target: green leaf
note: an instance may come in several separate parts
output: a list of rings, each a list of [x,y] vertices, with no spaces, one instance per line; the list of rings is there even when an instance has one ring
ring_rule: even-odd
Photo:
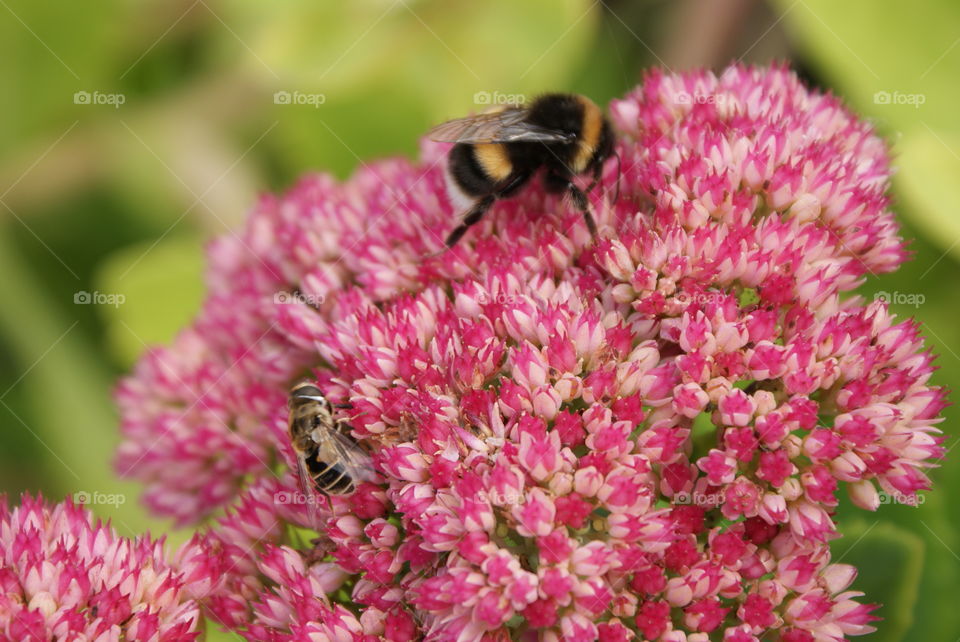
[[[882,125],[893,124],[892,130],[900,130],[903,123],[912,124],[922,120],[936,128],[957,128],[954,111],[957,76],[960,72],[960,52],[957,48],[957,25],[960,20],[960,5],[950,0],[929,0],[921,12],[909,4],[889,1],[855,0],[836,2],[829,0],[778,0],[785,13],[785,23],[802,48],[824,76],[842,90],[842,96],[852,102],[859,110],[871,113]],[[906,96],[922,94],[919,106]],[[876,92],[888,92],[889,100]]]
[[[197,236],[164,237],[155,244],[151,242],[135,245],[114,253],[105,260],[100,270],[98,293],[112,298],[113,303],[99,306],[107,326],[107,342],[115,357],[125,366],[130,364],[149,346],[170,342],[177,332],[189,324],[199,309],[204,291],[202,275],[203,269],[202,242]]]
[[[289,0],[267,4],[250,0],[223,1],[224,18],[257,56],[240,49],[250,71],[280,90],[320,91],[330,99],[385,84],[403,87],[431,109],[433,118],[460,115],[471,103],[475,91],[511,93],[541,91],[561,86],[586,51],[601,16],[599,5],[588,0],[488,0],[484,2],[402,2],[382,1],[345,3]],[[390,102],[383,102],[384,117],[388,117]]]
[[[912,620],[904,640],[932,640],[951,639],[955,631],[960,630],[960,615],[956,608],[952,590],[960,583],[960,567],[955,551],[960,550],[955,528],[951,521],[953,513],[948,507],[952,505],[951,493],[956,492],[946,479],[935,479],[948,469],[934,470],[934,490],[921,494],[919,506],[907,506],[894,503],[882,505],[876,515],[871,515],[856,507],[842,494],[836,517],[839,531],[846,536],[834,544],[834,562],[849,547],[860,548],[856,540],[868,530],[871,537],[877,532],[883,535],[885,529],[891,528],[923,542],[921,578],[916,599],[911,603]],[[853,587],[867,593],[863,601],[890,604],[891,597],[870,593],[879,589],[874,585],[861,585],[857,583]],[[887,565],[887,558],[865,559],[855,558],[852,552],[841,560],[858,566]],[[888,622],[879,622],[877,637],[889,628]],[[886,607],[879,614],[887,618]]]
[[[367,160],[396,155],[399,151],[410,156],[416,155],[419,135],[429,127],[431,120],[421,99],[396,82],[389,82],[353,92],[328,96],[325,102],[317,107],[305,105],[278,105],[272,113],[279,125],[262,143],[278,160],[286,176],[293,177],[302,174],[306,168],[331,172],[345,178]]]
[[[913,219],[932,242],[960,256],[953,244],[958,235],[956,175],[960,162],[960,125],[956,118],[956,80],[960,75],[960,50],[957,46],[956,24],[960,23],[960,4],[949,0],[927,1],[922,12],[909,3],[850,0],[839,2],[832,0],[780,0],[788,27],[817,69],[859,113],[869,116],[894,143],[894,160],[898,173],[898,185],[911,206],[903,213]]]
[[[896,178],[896,184],[903,199],[911,207],[907,210],[914,213],[913,221],[929,238],[938,240],[956,258],[960,258],[960,244],[955,241],[960,238],[960,218],[956,209],[960,203],[960,182],[956,181],[960,173],[960,133],[938,133],[925,128],[905,133],[898,146],[900,154],[897,164],[901,169]]]
[[[32,2],[28,0],[7,0],[0,8],[0,35],[4,58],[19,63],[0,66],[0,84],[5,88],[0,103],[5,126],[0,128],[0,142],[6,150],[12,143],[30,139],[37,134],[58,136],[77,120],[102,115],[113,107],[74,104],[74,92],[81,91],[111,93],[119,91],[117,61],[125,57],[126,33],[136,9],[129,3],[113,0],[87,4],[56,4]]]
[[[861,520],[844,525],[844,537],[832,544],[833,562],[854,565],[859,571],[851,589],[862,591],[867,595],[859,601],[870,603],[880,603],[881,607],[873,613],[884,619],[876,624],[878,631],[867,638],[873,642],[896,642],[903,639],[913,620],[913,610],[916,602],[923,567],[925,546],[923,540],[915,534],[887,522],[878,521],[868,522]]]
[[[234,633],[221,631],[218,623],[214,620],[207,619],[205,622],[206,632],[202,639],[206,642],[222,642],[243,641],[243,637]]]
[[[59,502],[64,494],[85,493],[96,499],[89,507],[99,517],[111,520],[120,533],[127,536],[139,534],[159,523],[149,519],[135,501],[140,491],[138,484],[118,480],[111,467],[111,458],[118,438],[116,417],[110,398],[112,375],[77,326],[79,313],[74,301],[58,306],[23,263],[17,248],[10,243],[7,230],[0,230],[0,297],[10,305],[0,306],[0,330],[8,339],[24,372],[16,384],[26,399],[27,413],[21,414],[5,403],[0,408],[0,415],[9,429],[25,431],[38,441],[49,455],[44,466],[46,475],[52,480],[48,487],[58,489],[50,499]]]
[[[706,456],[712,448],[717,447],[718,435],[718,427],[713,423],[712,416],[710,411],[704,411],[695,416],[691,425],[691,436],[693,444],[692,461],[695,461],[701,457]]]

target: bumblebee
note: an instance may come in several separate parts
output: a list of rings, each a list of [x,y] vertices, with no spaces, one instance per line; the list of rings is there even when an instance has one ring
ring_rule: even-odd
[[[596,226],[590,211],[587,195],[600,180],[604,162],[613,155],[614,138],[611,125],[599,107],[588,98],[573,94],[551,93],[539,97],[528,106],[506,105],[469,117],[448,121],[433,128],[428,134],[431,140],[455,143],[448,157],[447,180],[448,193],[455,205],[465,211],[461,223],[446,238],[446,247],[454,246],[468,229],[479,221],[496,200],[510,197],[526,184],[542,168],[545,189],[553,193],[569,192],[575,205],[583,214],[588,229],[595,235]],[[592,174],[592,181],[585,191],[573,184],[573,177],[586,173]]]
[[[334,417],[334,408],[318,388],[304,380],[293,387],[289,397],[289,435],[298,459],[298,473],[305,492],[314,489],[325,495],[339,495],[352,493],[358,483],[371,479],[373,471],[371,458],[355,441],[346,434],[346,423]]]

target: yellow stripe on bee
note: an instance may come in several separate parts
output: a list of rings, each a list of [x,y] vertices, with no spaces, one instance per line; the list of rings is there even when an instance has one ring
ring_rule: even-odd
[[[474,144],[474,156],[488,177],[498,182],[505,180],[512,172],[512,164],[510,161],[506,146],[499,143]]]
[[[599,107],[588,98],[584,96],[578,96],[584,107],[582,128],[579,141],[579,147],[574,156],[571,169],[576,173],[584,172],[598,145],[603,121],[603,115]]]

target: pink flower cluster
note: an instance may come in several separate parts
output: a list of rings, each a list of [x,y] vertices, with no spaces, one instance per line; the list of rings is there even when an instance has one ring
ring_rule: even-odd
[[[118,390],[125,439],[116,462],[121,472],[144,480],[148,505],[186,525],[228,507],[180,556],[190,589],[222,624],[254,640],[630,640],[756,642],[772,630],[784,642],[839,640],[871,631],[872,609],[849,590],[856,569],[831,561],[827,542],[838,535],[833,515],[841,490],[859,507],[876,510],[882,492],[907,503],[930,484],[923,472],[943,453],[937,424],[945,392],[928,384],[933,364],[914,323],[895,321],[883,302],[866,303],[852,292],[868,274],[892,271],[906,256],[886,196],[890,172],[884,143],[831,96],[808,91],[787,69],[732,67],[722,73],[650,74],[641,87],[611,106],[623,171],[611,162],[592,200],[601,233],[592,240],[577,210],[535,185],[497,206],[453,251],[437,253],[456,216],[444,193],[444,145],[425,144],[421,163],[393,159],[364,167],[343,184],[325,176],[308,177],[284,196],[264,198],[240,235],[221,238],[210,247],[209,297],[197,321],[170,346],[150,353]],[[327,506],[296,487],[293,455],[285,435],[285,391],[306,373],[335,401],[349,401],[354,437],[374,455],[378,478]]]
[[[5,497],[0,498],[0,642],[47,642],[51,640],[102,642],[125,640],[172,642],[195,640],[199,637],[200,607],[183,592],[183,578],[165,561],[162,544],[145,537],[131,541],[120,537],[109,527],[93,521],[91,514],[83,508],[67,502],[51,506],[39,498],[24,495],[20,506],[9,509]]]

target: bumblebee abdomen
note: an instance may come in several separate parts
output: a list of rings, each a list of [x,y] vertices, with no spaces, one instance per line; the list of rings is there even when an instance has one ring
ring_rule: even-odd
[[[508,149],[505,144],[497,143],[489,143],[485,144],[474,144],[473,149],[473,155],[486,176],[498,183],[507,179],[513,173],[513,167]]]
[[[603,113],[590,99],[583,96],[577,96],[583,105],[583,116],[577,149],[572,158],[571,169],[576,173],[583,172],[590,164],[601,142],[605,120]]]
[[[452,149],[449,156],[448,165],[449,175],[456,187],[468,197],[479,197],[490,193],[496,182],[487,174],[484,168],[474,154],[474,146],[469,144],[457,144]]]

